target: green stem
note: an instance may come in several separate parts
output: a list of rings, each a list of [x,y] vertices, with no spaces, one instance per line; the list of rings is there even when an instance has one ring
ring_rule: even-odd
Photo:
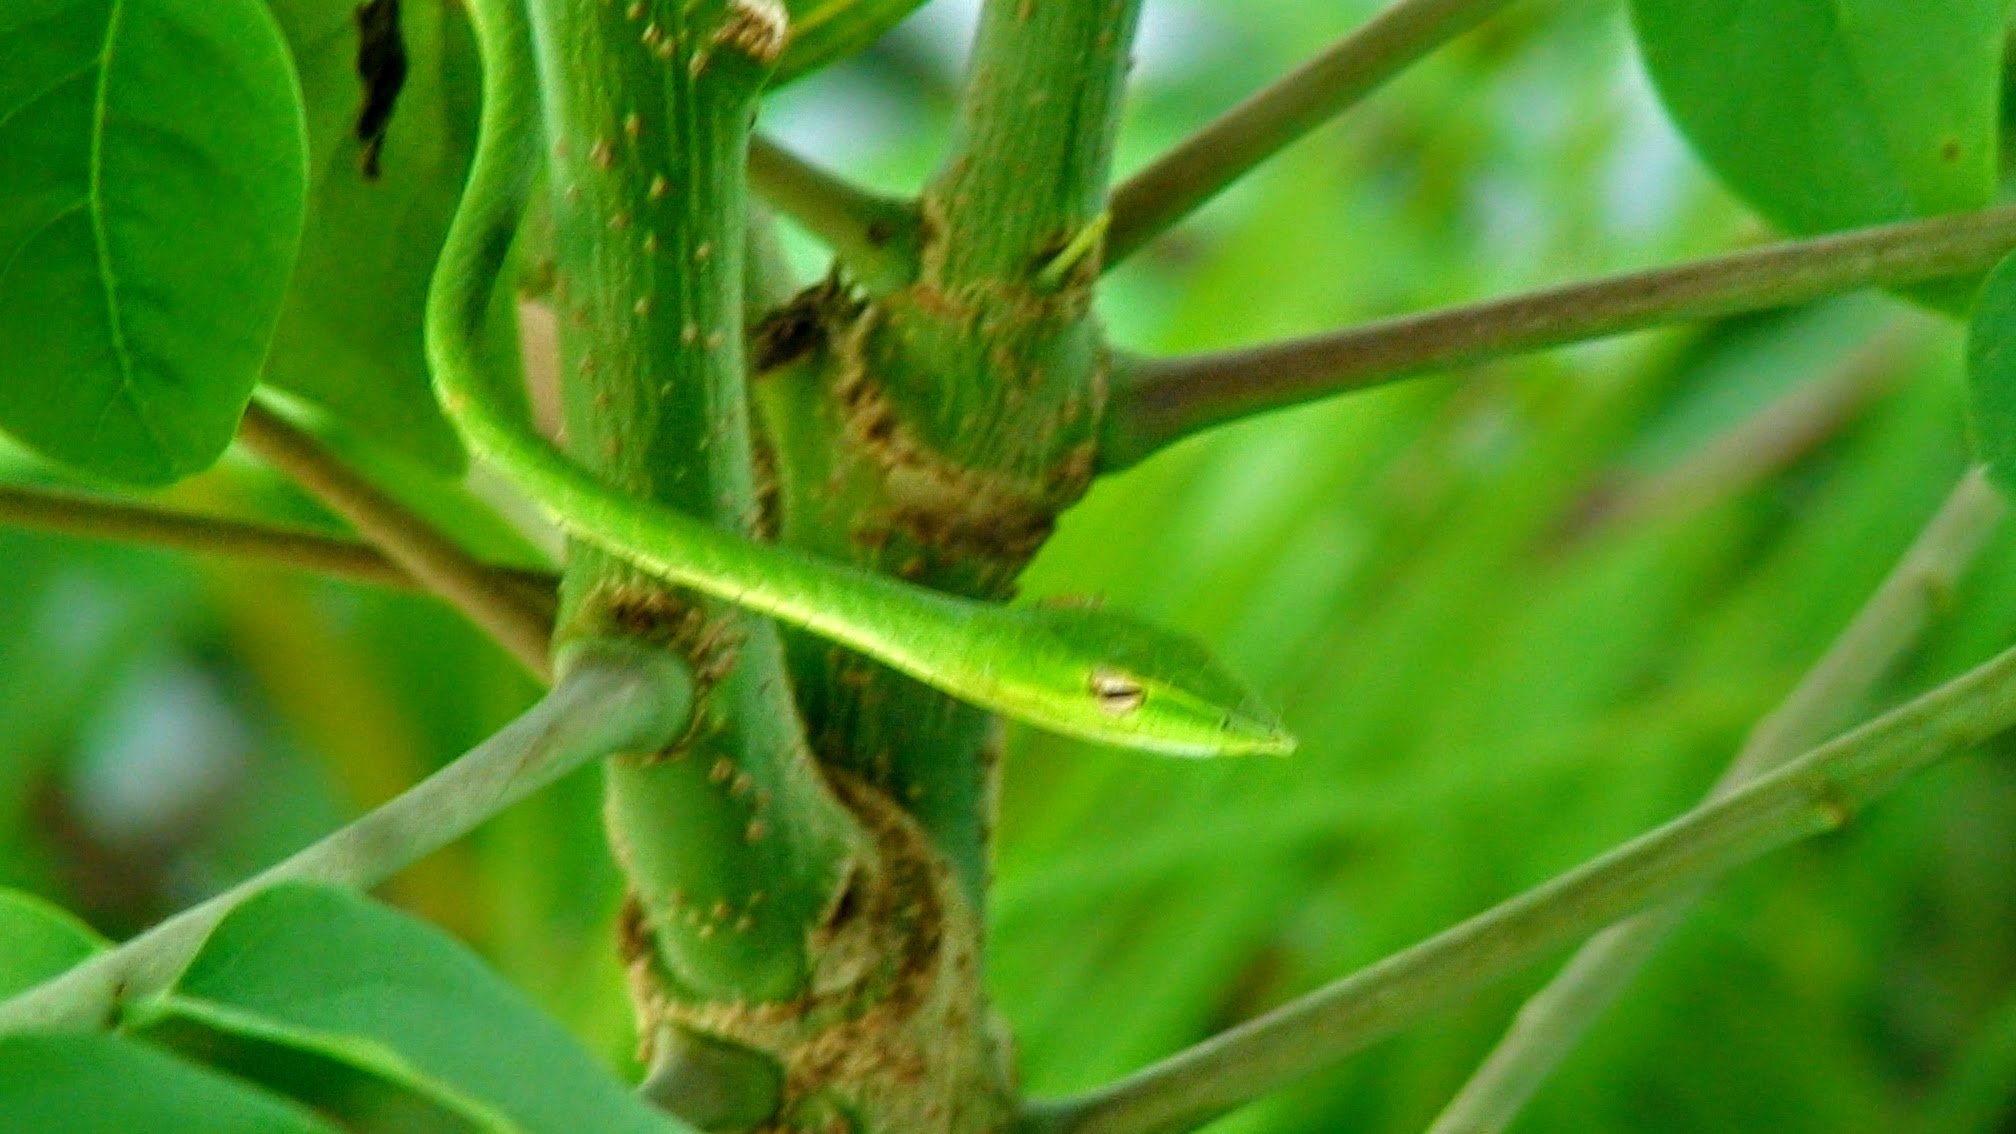
[[[1349,109],[1412,64],[1506,8],[1512,0],[1401,0],[1290,74],[1227,111],[1115,189],[1111,199],[1112,225],[1106,248],[1107,264],[1119,262],[1170,228],[1274,154]]]
[[[1141,0],[1079,0],[1073,3],[1030,3],[1025,0],[991,0],[983,6],[961,104],[959,133],[944,165],[924,194],[926,215],[934,227],[925,276],[948,291],[969,284],[1012,285],[1030,283],[1045,264],[1103,212],[1128,57]]]
[[[982,10],[952,148],[920,198],[924,241],[916,280],[859,308],[844,306],[827,316],[826,352],[793,374],[767,380],[785,497],[783,535],[788,543],[940,591],[976,598],[1004,599],[1060,510],[1083,493],[1106,360],[1091,314],[1090,286],[1096,279],[1100,224],[1138,0],[990,0]],[[822,640],[792,635],[793,674],[822,759],[857,776],[897,801],[924,826],[976,905],[985,889],[998,729],[989,714],[950,700],[887,668],[836,653]],[[1040,278],[1073,245],[1084,250],[1057,279]]]
[[[0,486],[0,524],[73,536],[220,555],[300,569],[360,583],[421,590],[421,584],[373,546],[296,528],[160,508],[67,491]],[[552,572],[488,563],[484,566],[496,585],[514,587],[529,603],[536,603],[550,620],[556,579]]]
[[[515,585],[502,585],[488,567],[331,454],[312,437],[256,401],[249,405],[239,431],[239,440],[351,524],[394,563],[481,628],[544,682],[551,680],[550,615],[541,612]]]
[[[1847,627],[1777,709],[1760,722],[1707,798],[1711,804],[1775,769],[1819,741],[1868,696],[1879,679],[1918,642],[1939,607],[2006,514],[2006,505],[1978,470],[1962,479],[1933,519]],[[1486,1134],[1502,1130],[1691,908],[1692,898],[1683,898],[1610,927],[1583,946],[1555,979],[1526,1002],[1504,1037],[1436,1120],[1429,1134]]]
[[[878,294],[903,285],[915,278],[919,248],[919,216],[913,203],[871,193],[808,161],[766,137],[758,135],[751,139],[748,158],[750,182],[766,201],[828,245],[859,282]]]
[[[917,281],[876,305],[857,348],[866,383],[854,400],[887,397],[910,440],[952,467],[919,471],[932,476],[977,472],[1042,483],[1092,431],[1105,352],[1090,318],[1090,289],[1100,266],[1104,205],[1125,69],[1141,0],[1080,0],[1074,3],[991,0],[982,9],[953,147],[920,198],[925,237]],[[1062,252],[1077,245],[1084,251],[1060,277],[1043,278]]]
[[[2010,650],[1951,682],[1584,865],[1383,961],[1088,1095],[1035,1106],[1024,1121],[1027,1134],[1175,1134],[1315,1072],[1649,903],[1673,900],[1780,846],[1846,825],[1857,812],[1927,766],[1980,744],[2016,723],[2016,650]]]
[[[738,48],[737,25],[764,19],[766,5],[742,2],[542,0],[532,6],[552,154],[555,275],[570,447],[598,480],[633,498],[665,505],[747,539],[764,539],[747,402],[743,294],[748,233],[747,144],[758,92],[773,58]],[[584,542],[575,544],[563,584],[563,634],[625,632],[665,641],[683,653],[701,682],[700,728],[672,751],[637,754],[609,765],[605,818],[646,930],[642,940],[661,978],[654,993],[682,1003],[769,1002],[797,996],[811,972],[813,930],[831,908],[859,846],[860,832],[816,770],[794,705],[777,630],[766,618],[669,586]],[[661,1022],[643,1002],[647,1035]],[[778,47],[784,29],[761,41]]]
[[[1789,306],[1868,287],[1897,287],[1985,271],[2016,247],[2016,205],[1788,242],[1678,266],[1600,279],[1498,300],[1409,316],[1281,343],[1172,359],[1135,361],[1118,374],[1103,433],[1102,469],[1124,468],[1182,438],[1239,418],[1427,372],[1661,325]]]
[[[120,1006],[166,989],[222,916],[252,893],[280,882],[311,881],[367,889],[458,838],[492,816],[587,763],[620,752],[661,747],[686,726],[692,691],[682,667],[662,652],[607,641],[578,643],[563,654],[559,684],[533,707],[483,743],[400,796],[257,875],[41,985],[0,1003],[0,1034],[28,1029],[105,1027],[115,1023]]]

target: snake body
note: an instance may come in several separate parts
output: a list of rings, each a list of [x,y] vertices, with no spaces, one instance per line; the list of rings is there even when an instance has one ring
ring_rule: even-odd
[[[946,595],[785,547],[755,542],[667,508],[614,493],[508,411],[507,376],[482,349],[494,290],[504,275],[520,218],[532,194],[543,137],[534,54],[523,0],[476,0],[470,5],[484,65],[483,106],[475,161],[429,293],[426,342],[438,399],[473,451],[497,466],[569,533],[673,584],[684,585],[844,645],[962,700],[1057,732],[1126,747],[1189,756],[1290,751],[1294,742],[1255,697],[1192,641],[1113,612],[990,604]]]

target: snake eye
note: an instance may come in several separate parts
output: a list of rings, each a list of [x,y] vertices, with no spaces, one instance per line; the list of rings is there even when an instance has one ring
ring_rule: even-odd
[[[1101,709],[1116,717],[1124,716],[1136,710],[1145,702],[1146,692],[1142,685],[1134,679],[1117,671],[1101,669],[1090,674],[1089,687]]]

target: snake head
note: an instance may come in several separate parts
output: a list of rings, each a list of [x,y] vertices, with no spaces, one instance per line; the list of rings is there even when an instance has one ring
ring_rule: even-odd
[[[1259,698],[1194,640],[1116,612],[1081,608],[1038,607],[1015,609],[1025,626],[1024,649],[1041,654],[1056,686],[1072,688],[1077,706],[1062,720],[1052,711],[1044,714],[1048,726],[1099,742],[1181,756],[1287,754],[1297,743]]]

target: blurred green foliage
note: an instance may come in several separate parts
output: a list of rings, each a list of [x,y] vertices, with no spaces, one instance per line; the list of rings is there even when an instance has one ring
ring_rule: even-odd
[[[1579,348],[1278,414],[1183,445],[1094,490],[1027,576],[1027,594],[1094,594],[1202,635],[1284,706],[1305,747],[1294,759],[1221,765],[1155,760],[1012,732],[988,963],[998,1004],[1018,1032],[1026,1086],[1039,1095],[1092,1086],[1429,934],[1686,808],[1893,562],[1964,466],[1958,327],[1893,300],[1868,298]],[[0,531],[0,880],[45,894],[118,936],[248,872],[412,781],[483,736],[534,695],[512,663],[427,601],[238,565]],[[1269,166],[1113,276],[1101,311],[1119,341],[1152,352],[1233,345],[1724,249],[1759,236],[1759,224],[1692,160],[1653,102],[1618,5],[1533,4],[1457,44]],[[2005,757],[1944,765],[1843,832],[1772,858],[1716,892],[1537,1100],[1519,1130],[1988,1131],[2009,1129],[2016,1050],[2016,770]],[[617,896],[592,772],[575,776],[400,879],[386,895],[467,939],[568,1026],[620,1063],[632,1044],[613,934]],[[769,111],[771,127],[871,185],[914,187],[948,135],[957,19],[942,0],[866,56],[789,88]],[[1370,12],[1372,3],[1151,4],[1120,165],[1136,165]],[[1438,1111],[1541,972],[1215,1127],[1251,1133],[1416,1130]],[[2016,637],[2016,534],[2006,534],[1954,595],[1938,631],[1885,692],[1885,704],[1961,670]],[[316,523],[313,508],[245,464],[227,463],[169,498]],[[400,482],[419,496],[446,492],[417,469]]]

